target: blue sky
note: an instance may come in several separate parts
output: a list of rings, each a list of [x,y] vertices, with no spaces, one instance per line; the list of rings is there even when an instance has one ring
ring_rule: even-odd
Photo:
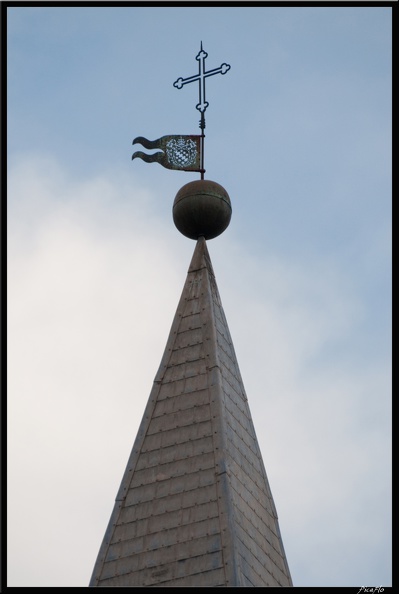
[[[232,70],[207,80],[205,176],[225,186],[234,207],[231,224],[222,236],[207,242],[279,517],[283,541],[295,586],[389,586],[391,582],[391,244],[392,10],[386,7],[40,7],[8,7],[8,383],[9,387],[8,532],[8,586],[87,586],[120,482],[164,348],[195,244],[175,229],[170,211],[178,189],[199,174],[172,171],[131,158],[133,137],[199,133],[198,90],[195,83],[176,90],[172,82],[197,73],[196,57],[202,40],[209,70],[227,62]]]

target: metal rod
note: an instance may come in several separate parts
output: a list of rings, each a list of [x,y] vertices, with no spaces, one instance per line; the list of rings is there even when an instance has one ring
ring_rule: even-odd
[[[204,142],[205,136],[204,132],[205,126],[205,121],[204,112],[202,112],[201,115],[200,125],[201,131],[201,180],[203,180],[205,171],[204,166]]]

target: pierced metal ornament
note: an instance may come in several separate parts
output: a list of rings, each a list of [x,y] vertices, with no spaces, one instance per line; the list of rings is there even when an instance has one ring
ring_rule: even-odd
[[[201,136],[187,135],[168,135],[156,140],[151,141],[143,137],[138,137],[133,140],[133,145],[138,143],[148,149],[159,149],[163,152],[148,154],[138,151],[133,154],[132,159],[136,158],[140,158],[146,162],[157,162],[169,169],[189,171],[201,171],[200,164],[200,146]]]

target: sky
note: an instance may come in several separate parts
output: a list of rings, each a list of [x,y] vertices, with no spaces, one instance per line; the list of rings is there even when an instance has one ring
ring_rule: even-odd
[[[179,188],[200,174],[170,170],[131,157],[136,135],[153,140],[167,134],[199,134],[198,84],[175,89],[172,82],[198,73],[197,55],[202,41],[208,70],[229,63],[229,72],[206,79],[205,177],[222,185],[230,195],[233,211],[230,227],[208,245],[275,503],[294,586],[370,587],[391,586],[391,244],[392,10],[388,7],[341,6],[93,7],[8,7],[8,117],[8,332],[7,355],[8,387],[8,586],[48,587],[87,586],[163,351],[195,245],[174,228],[171,205]]]

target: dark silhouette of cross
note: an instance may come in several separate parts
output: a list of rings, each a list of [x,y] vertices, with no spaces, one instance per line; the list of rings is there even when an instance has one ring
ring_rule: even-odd
[[[197,81],[199,82],[199,102],[195,107],[202,113],[202,119],[205,111],[209,104],[206,100],[205,91],[205,79],[210,76],[220,73],[223,74],[227,73],[230,68],[230,65],[223,63],[220,67],[207,71],[205,69],[205,60],[208,55],[203,49],[201,40],[201,46],[200,51],[196,57],[199,63],[199,70],[198,74],[184,79],[181,77],[176,80],[172,85],[178,89],[181,89],[186,84]]]

